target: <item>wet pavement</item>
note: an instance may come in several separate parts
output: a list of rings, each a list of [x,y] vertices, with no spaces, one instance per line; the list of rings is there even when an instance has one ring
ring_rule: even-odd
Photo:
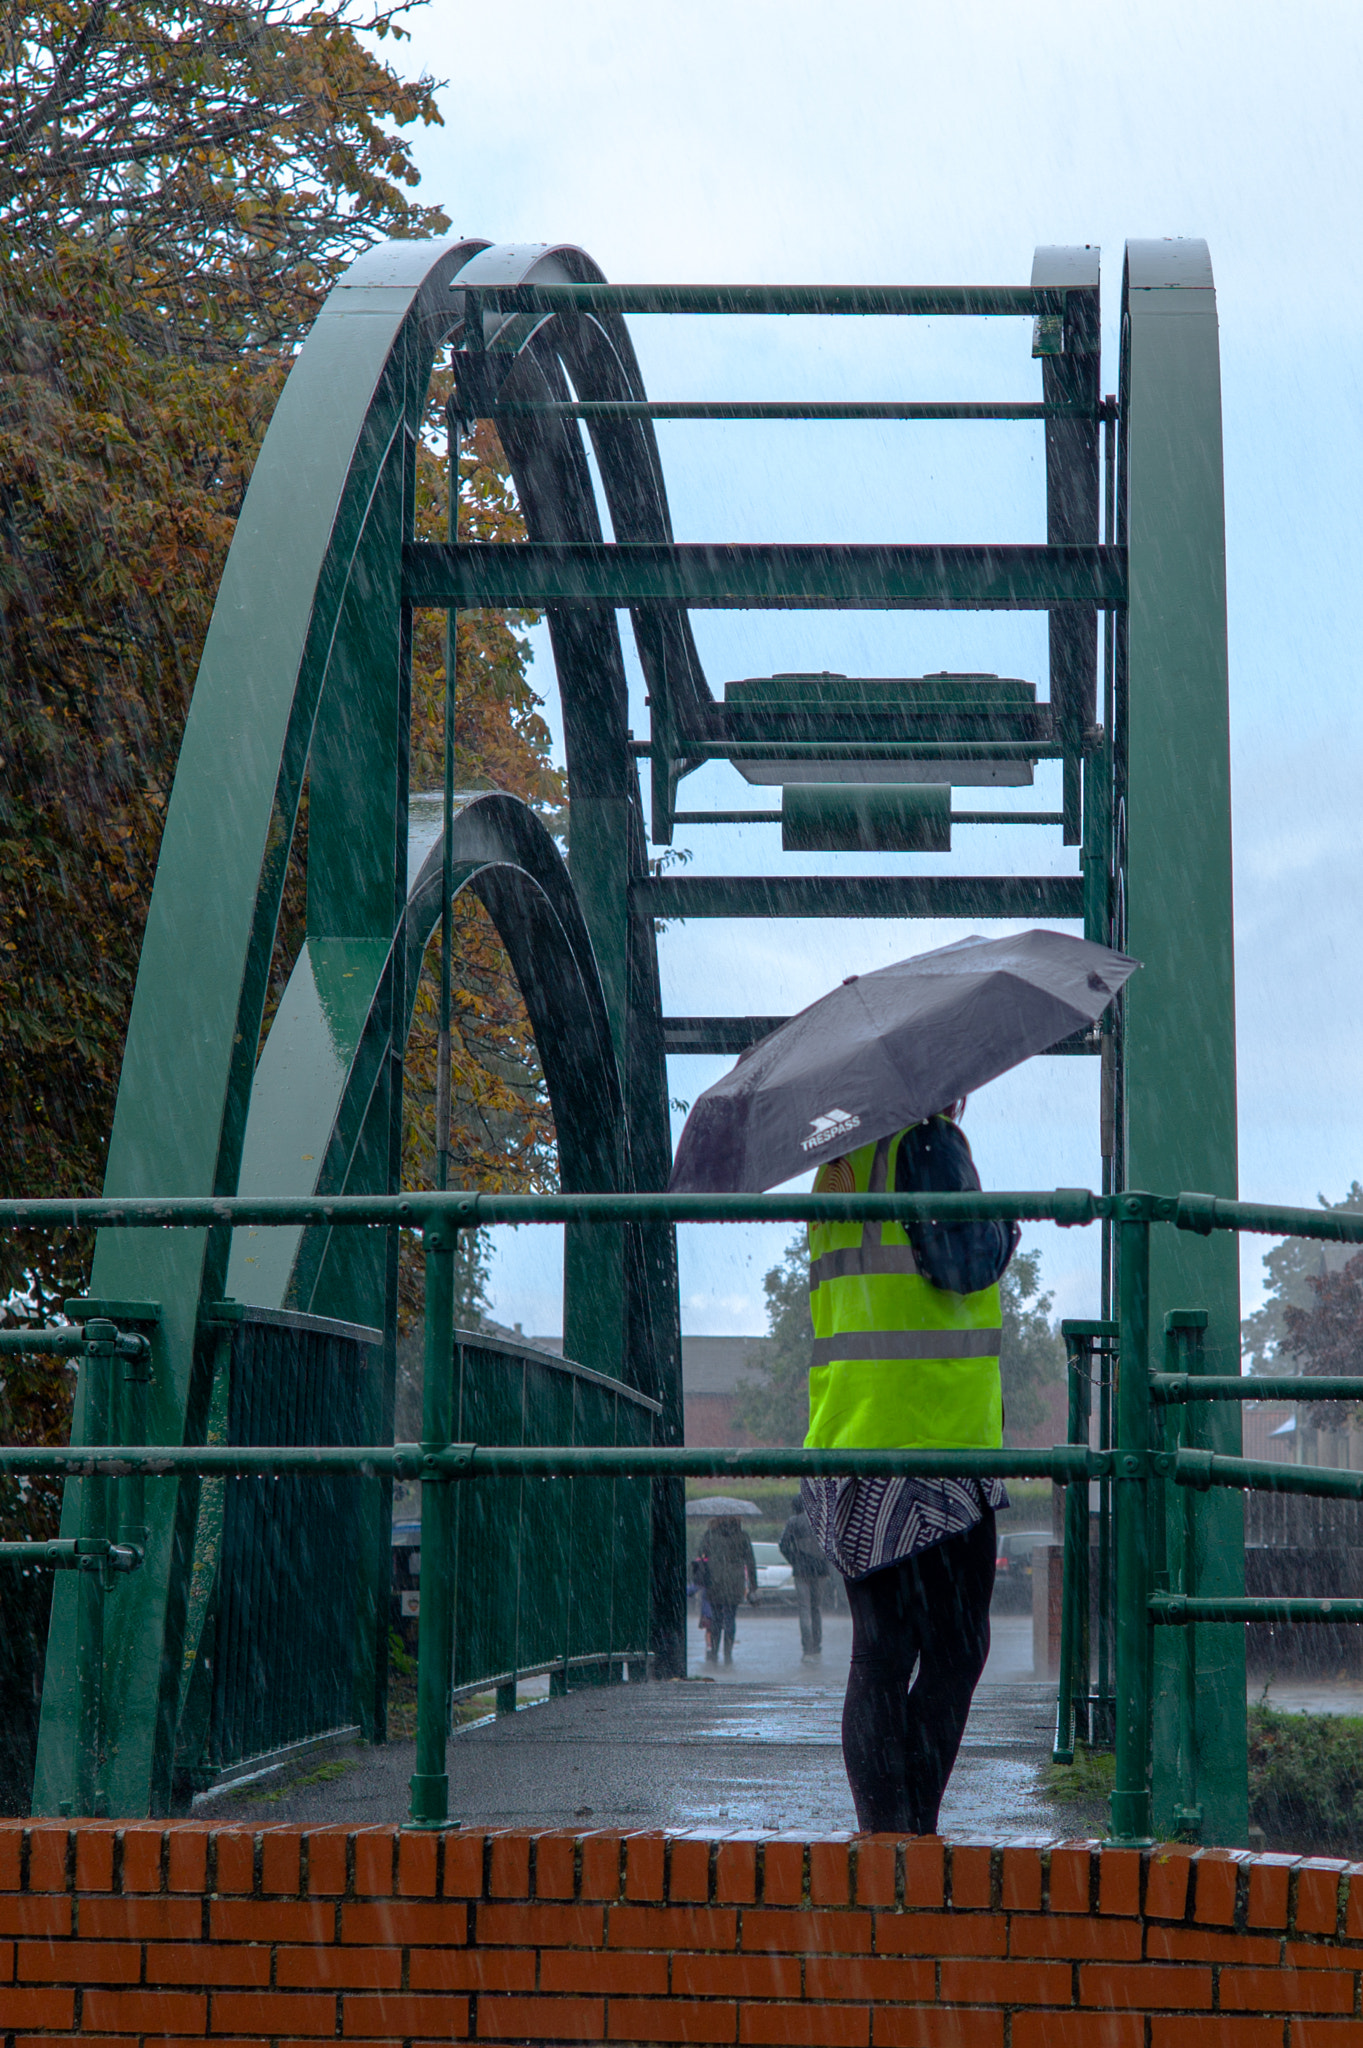
[[[451,1737],[449,1748],[451,1819],[486,1825],[749,1829],[828,1833],[856,1826],[841,1756],[840,1721],[852,1634],[846,1613],[825,1616],[822,1659],[802,1662],[797,1620],[792,1611],[744,1609],[732,1665],[706,1665],[702,1639],[692,1623],[692,1675],[683,1682],[589,1688],[549,1701],[545,1679],[523,1685],[517,1714],[470,1723]],[[999,1839],[1101,1826],[1101,1816],[1059,1808],[1045,1796],[1043,1775],[1053,1734],[1054,1686],[1033,1680],[1031,1618],[995,1615],[992,1648],[942,1810],[943,1833]],[[380,1748],[340,1742],[247,1785],[196,1801],[196,1813],[251,1823],[398,1823],[406,1816],[415,1744],[395,1740]],[[1295,1681],[1271,1684],[1269,1700],[1285,1710],[1363,1713],[1363,1683]]]
[[[856,1827],[840,1748],[840,1718],[851,1639],[847,1615],[825,1617],[823,1657],[819,1664],[802,1664],[794,1614],[744,1611],[733,1666],[699,1664],[688,1681],[582,1690],[562,1699],[529,1702],[515,1715],[465,1727],[449,1743],[451,1818],[486,1825],[752,1829],[828,1833]],[[994,1645],[941,1813],[945,1834],[1007,1837],[1067,1831],[1064,1817],[1043,1797],[1039,1780],[1053,1728],[1053,1691],[1031,1680],[1031,1618],[995,1618]],[[337,1747],[326,1759],[309,1758],[275,1777],[199,1803],[197,1811],[226,1820],[373,1823],[399,1822],[405,1815],[415,1745],[398,1741],[381,1748]]]

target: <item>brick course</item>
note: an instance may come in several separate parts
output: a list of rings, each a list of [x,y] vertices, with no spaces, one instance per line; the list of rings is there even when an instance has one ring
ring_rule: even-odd
[[[0,1826],[0,2038],[18,2048],[55,2048],[58,2042],[296,2046],[337,2039],[357,2048],[461,2041],[782,2044],[851,2048],[1363,2048],[1363,1868],[1328,1859],[1162,1848],[1143,1854],[1093,1844],[897,1842],[885,1836],[805,1842],[779,1837],[457,1830],[428,1836],[386,1828],[216,1828],[193,1823],[58,1824]]]

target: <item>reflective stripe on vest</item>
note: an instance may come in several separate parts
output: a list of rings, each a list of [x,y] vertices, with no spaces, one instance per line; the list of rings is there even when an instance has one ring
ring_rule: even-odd
[[[813,1363],[820,1367],[839,1359],[892,1361],[896,1359],[951,1358],[996,1358],[1000,1348],[1002,1328],[989,1328],[949,1330],[936,1327],[930,1329],[857,1332],[845,1332],[813,1342]]]
[[[810,1294],[814,1336],[808,1447],[998,1447],[1003,1436],[998,1357],[1001,1340],[1001,1302],[997,1285],[965,1296],[938,1289],[921,1274],[902,1225],[822,1224],[810,1227]],[[885,1192],[903,1132],[847,1154],[856,1192]],[[830,1167],[824,1167],[815,1185],[826,1184]]]
[[[856,1247],[840,1249],[825,1253],[811,1263],[809,1285],[812,1292],[829,1280],[868,1274],[918,1274],[917,1262],[911,1246],[868,1245],[864,1241]],[[863,1233],[868,1233],[874,1226],[862,1225]]]

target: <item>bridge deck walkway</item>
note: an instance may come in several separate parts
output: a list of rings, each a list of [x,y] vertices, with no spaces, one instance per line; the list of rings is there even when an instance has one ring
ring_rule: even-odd
[[[823,1662],[803,1665],[793,1612],[742,1612],[734,1665],[710,1667],[694,1655],[694,1677],[682,1682],[582,1690],[458,1732],[449,1745],[451,1817],[483,1825],[641,1829],[789,1830],[820,1835],[856,1827],[842,1761],[839,1730],[851,1629],[846,1615],[825,1616]],[[1031,1618],[995,1617],[993,1649],[944,1805],[942,1831],[960,1837],[1067,1833],[1076,1821],[1046,1800],[1041,1781],[1053,1728],[1054,1690],[1031,1680]],[[320,1764],[314,1756],[267,1780],[195,1803],[202,1817],[246,1822],[395,1823],[404,1818],[415,1745],[399,1741],[375,1750],[346,1745]]]

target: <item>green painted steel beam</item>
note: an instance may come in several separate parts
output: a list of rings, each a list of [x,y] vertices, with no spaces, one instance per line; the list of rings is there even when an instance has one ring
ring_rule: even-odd
[[[1129,243],[1124,274],[1118,539],[1127,549],[1128,608],[1117,620],[1118,791],[1125,823],[1124,929],[1116,943],[1145,964],[1124,993],[1122,1015],[1127,1185],[1236,1191],[1237,1120],[1228,669],[1221,397],[1215,292],[1205,244],[1173,240]],[[1203,1808],[1204,1839],[1231,1846],[1247,1839],[1244,1633],[1208,1622],[1194,1631],[1193,1804]],[[1241,1362],[1237,1248],[1227,1238],[1201,1243],[1187,1233],[1155,1232],[1151,1248],[1151,1328],[1162,1331],[1166,1312],[1196,1305],[1209,1312],[1197,1368],[1214,1376],[1233,1375]],[[1198,1503],[1189,1548],[1190,1585],[1203,1597],[1244,1595],[1243,1530],[1239,1504],[1221,1496]],[[1162,1633],[1155,1646],[1154,1830],[1168,1835],[1184,1803],[1175,1774],[1184,1665],[1177,1645]],[[1198,1403],[1187,1410],[1190,1445],[1232,1456],[1240,1450],[1240,1413],[1234,1403]]]
[[[1065,1444],[1048,1449],[955,1450],[810,1450],[800,1447],[717,1449],[619,1445],[509,1446],[449,1443],[433,1447],[424,1443],[383,1446],[152,1446],[107,1448],[27,1447],[0,1449],[0,1473],[56,1476],[199,1475],[210,1477],[288,1474],[324,1479],[347,1473],[381,1474],[400,1479],[454,1481],[521,1475],[547,1478],[589,1475],[690,1477],[816,1475],[963,1477],[1048,1477],[1064,1480],[1103,1476],[1111,1470],[1111,1454]]]
[[[1116,1382],[1115,1477],[1116,1587],[1114,1622],[1116,1720],[1114,1788],[1110,1800],[1113,1836],[1133,1844],[1150,1837],[1152,1810],[1151,1765],[1152,1677],[1147,1603],[1151,1578],[1148,1359],[1150,1323],[1150,1225],[1140,1198],[1123,1197],[1118,1210],[1118,1280],[1121,1369]]]
[[[1291,1236],[1321,1241],[1363,1244],[1363,1215],[1303,1209],[1260,1203],[1251,1203],[1194,1193],[1184,1193],[1179,1195],[1174,1221],[1181,1230],[1209,1236],[1214,1231]]]
[[[933,734],[887,738],[870,723],[862,736],[847,738],[845,720],[839,729],[823,737],[786,738],[775,736],[757,738],[679,739],[689,760],[816,760],[845,761],[946,760],[1035,760],[1059,757],[1059,744],[1045,733],[1019,738],[978,738],[942,739]],[[652,740],[631,741],[628,752],[633,759],[654,759],[656,750]]]
[[[309,866],[309,930],[368,940],[401,896],[406,793],[399,551],[432,359],[457,318],[449,287],[477,244],[410,242],[367,251],[332,291],[293,365],[251,476],[204,646],[166,816],[126,1039],[105,1181],[107,1195],[137,1197],[159,1189],[198,1198],[237,1187],[272,953],[295,818],[311,755],[314,839]],[[149,1482],[145,1566],[103,1597],[102,1798],[119,1814],[168,1812],[185,1660],[185,1629],[199,1507],[196,1482]],[[167,1234],[101,1230],[91,1272],[92,1295],[160,1302],[144,1426],[151,1440],[180,1444],[206,1426],[217,1340],[199,1325],[200,1302],[223,1297],[230,1235],[211,1226]],[[45,1674],[33,1810],[50,1814],[91,1792],[77,1781],[88,1749],[80,1599],[65,1573],[55,1590]],[[349,1185],[390,1186],[393,1091],[381,1062],[370,1144]],[[80,1485],[66,1489],[63,1535],[84,1528]],[[76,1444],[91,1433],[84,1372],[72,1424]],[[382,1259],[357,1244],[354,1257],[386,1286]]]
[[[737,1054],[747,1050],[790,1020],[785,1017],[664,1017],[662,1021],[665,1049],[670,1054]],[[1076,1032],[1048,1049],[1044,1057],[1097,1055],[1101,1049],[1101,1037],[1091,1030]]]
[[[1220,1598],[1169,1594],[1152,1594],[1149,1605],[1150,1619],[1157,1624],[1190,1625],[1203,1622],[1316,1624],[1363,1622],[1363,1599],[1257,1596]]]
[[[668,1054],[738,1054],[748,1050],[789,1021],[788,1017],[663,1017],[664,1046]]]
[[[107,1570],[124,1573],[135,1570],[141,1561],[140,1552],[128,1545],[113,1543],[106,1538],[87,1538],[0,1542],[0,1563],[26,1568],[39,1567],[96,1572]]]
[[[977,812],[953,810],[950,815],[952,825],[1008,826],[1021,825],[1057,826],[1063,824],[1063,814],[1058,812]],[[694,812],[676,811],[673,821],[675,825],[752,824],[780,823],[782,814],[779,810],[742,810],[732,811],[715,810]]]
[[[952,825],[1001,826],[1025,825],[1051,827],[1062,825],[1064,821],[1063,813],[1055,812],[957,811],[953,810],[951,818]]]
[[[570,541],[481,544],[406,543],[403,552],[403,597],[417,608],[538,609],[557,604],[624,606],[674,604],[696,609],[954,609],[1043,610],[1077,603],[1111,609],[1127,602],[1124,554],[1115,547],[740,544],[734,545]]]
[[[765,745],[783,741],[811,745],[871,741],[922,744],[991,746],[998,743],[1020,747],[1052,744],[1056,738],[1055,724],[1048,705],[990,708],[982,711],[922,708],[909,701],[898,704],[803,706],[727,704],[721,708],[717,736],[729,744]],[[696,740],[716,744],[716,735],[698,732]]]
[[[38,1355],[77,1356],[85,1353],[86,1339],[80,1330],[43,1330],[39,1331],[3,1330],[0,1334],[0,1357],[27,1354]]]
[[[617,282],[564,282],[485,287],[476,294],[486,308],[545,315],[566,312],[584,312],[691,315],[814,315],[960,317],[1032,317],[1065,313],[1066,291],[1025,286],[947,286],[796,284],[640,284]]]
[[[1079,920],[1083,914],[1083,883],[1081,877],[831,876],[668,876],[636,880],[630,891],[630,909],[639,915],[656,918],[877,918]]]
[[[627,882],[648,867],[639,793],[628,752],[629,688],[619,620],[591,608],[551,612],[549,628],[562,707],[567,771],[573,794],[569,831],[572,876],[603,985],[623,1084],[623,1112],[606,1133],[616,1147],[621,1185],[666,1186],[671,1152],[655,932],[628,914]],[[564,1333],[570,1350],[658,1396],[663,1407],[656,1425],[664,1441],[680,1442],[683,1428],[676,1250],[671,1230],[652,1224],[630,1239],[569,1229],[564,1246]],[[594,477],[578,427],[566,422],[502,419],[500,429],[530,540],[601,540],[604,517],[622,542],[667,542],[673,528],[652,423],[645,419],[596,432]],[[618,317],[565,321],[539,333],[534,315],[480,321],[466,289],[451,296],[464,319],[464,347],[453,356],[458,396],[477,412],[500,398],[644,401],[647,396],[627,328]],[[678,1483],[655,1488],[652,1528],[631,1538],[652,1548],[652,1646],[660,1671],[685,1671],[685,1506]],[[665,728],[670,705],[686,717],[711,700],[688,620],[675,609],[636,615],[631,628],[652,702],[653,730]],[[461,278],[462,288],[600,278],[596,267],[582,251],[502,247],[475,258]],[[679,767],[659,763],[665,801],[652,809],[655,831],[664,817]],[[633,1611],[647,1576],[637,1569],[620,1611]],[[608,1427],[608,1417],[582,1412],[574,1428]],[[605,1624],[598,1618],[580,1638],[584,1651]],[[493,328],[495,354],[480,351]],[[603,1525],[600,1541],[618,1540]]]
[[[1101,388],[1100,252],[1095,245],[1073,247],[1041,246],[1033,253],[1032,286],[1069,286],[1056,349],[1033,344],[1041,359],[1043,399],[1054,409],[1045,430],[1047,539],[1051,545],[1096,544],[1100,538],[1099,420],[1102,413]],[[1084,734],[1096,725],[1097,611],[1069,609],[1051,612],[1048,624],[1048,694],[1063,752],[1064,843],[1081,844]]]
[[[1155,1372],[1149,1377],[1153,1399],[1170,1404],[1207,1401],[1316,1400],[1340,1400],[1363,1401],[1363,1376],[1240,1375],[1236,1377]]]
[[[1266,1460],[1254,1460],[1198,1448],[1181,1448],[1166,1463],[1167,1474],[1179,1485],[1205,1491],[1210,1488],[1278,1492],[1330,1498],[1363,1499],[1363,1473],[1338,1468],[1301,1466]]]
[[[652,1193],[503,1196],[459,1191],[396,1196],[3,1198],[0,1202],[0,1228],[208,1228],[218,1224],[275,1226],[305,1224],[418,1227],[423,1218],[448,1212],[471,1227],[486,1222],[561,1222],[575,1219],[709,1221],[893,1220],[900,1216],[1053,1218],[1073,1225],[1117,1214],[1116,1200],[1083,1189],[1029,1192],[984,1191],[977,1195],[791,1196],[733,1195],[698,1196]],[[1293,1206],[1231,1203],[1196,1194],[1142,1196],[1152,1220],[1201,1234],[1214,1206],[1217,1229],[1363,1244],[1363,1215],[1337,1216]],[[1093,1334],[1108,1335],[1112,1325],[1094,1323]]]
[[[1052,418],[1097,418],[1096,414],[1073,405],[1050,406],[1037,402],[995,401],[654,401],[596,400],[531,402],[499,401],[492,409],[493,419],[576,419],[587,423],[642,420],[720,421],[739,420],[768,421],[1042,421]]]

